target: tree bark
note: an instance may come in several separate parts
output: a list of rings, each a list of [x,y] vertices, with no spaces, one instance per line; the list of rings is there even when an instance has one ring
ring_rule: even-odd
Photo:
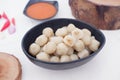
[[[111,5],[112,4],[108,5],[102,4],[99,2],[100,3],[96,3],[86,0],[69,0],[69,4],[71,8],[73,16],[77,19],[80,20],[82,20],[90,24],[95,26],[96,28],[106,30],[111,30],[120,29],[120,7],[117,3],[117,6],[113,5],[115,4]]]
[[[15,56],[5,53],[1,53],[0,51],[0,80],[21,80],[22,71],[20,62],[19,61]]]

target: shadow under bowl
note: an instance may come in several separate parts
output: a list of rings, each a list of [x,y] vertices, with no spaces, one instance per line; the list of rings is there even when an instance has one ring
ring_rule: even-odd
[[[98,54],[104,46],[105,42],[105,37],[103,33],[99,30],[95,28],[95,27],[88,24],[84,22],[72,19],[62,18],[58,18],[60,19],[55,19],[44,22],[40,24],[39,24],[28,31],[23,38],[22,43],[22,47],[23,51],[29,60],[33,63],[41,67],[49,69],[57,70],[61,70],[73,68],[79,66],[80,66],[86,63],[92,59],[94,58],[94,56]],[[34,42],[37,37],[42,34],[42,30],[47,27],[50,27],[55,31],[59,28],[67,25],[71,23],[73,24],[77,27],[81,29],[85,28],[90,30],[93,36],[95,36],[95,37],[100,43],[99,49],[96,51],[90,54],[91,55],[85,58],[74,61],[61,63],[45,62],[37,59],[31,55],[30,54],[28,51],[30,44]]]

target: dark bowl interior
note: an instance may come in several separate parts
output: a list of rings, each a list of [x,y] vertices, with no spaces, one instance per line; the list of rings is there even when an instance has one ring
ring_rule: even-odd
[[[23,14],[28,17],[35,20],[47,20],[45,19],[37,19],[33,18],[26,14],[28,13],[26,12],[29,6],[30,6],[37,3],[43,2],[51,4],[54,6],[55,6],[56,10],[57,10],[55,14],[55,15],[52,16],[46,19],[49,19],[55,16],[58,11],[58,2],[57,1],[53,1],[43,0],[30,0],[27,4],[24,9]]]
[[[45,68],[57,70],[68,69],[82,65],[87,62],[91,60],[95,55],[99,53],[99,52],[103,47],[105,43],[105,37],[103,33],[99,30],[92,26],[84,22],[72,19],[68,19],[62,18],[60,19],[55,19],[48,21],[42,23],[34,27],[27,32],[23,38],[22,43],[22,47],[23,51],[27,57],[30,61],[37,65]],[[83,59],[80,59],[75,61],[60,63],[44,62],[45,61],[37,60],[36,58],[29,54],[28,50],[31,43],[33,43],[38,36],[42,34],[42,30],[47,27],[51,27],[55,32],[58,28],[65,26],[69,24],[69,23],[73,23],[76,27],[81,28],[79,29],[85,28],[89,29],[91,31],[92,35],[94,35],[97,40],[100,41],[101,44],[100,45],[99,49],[93,53],[91,53],[91,55]]]

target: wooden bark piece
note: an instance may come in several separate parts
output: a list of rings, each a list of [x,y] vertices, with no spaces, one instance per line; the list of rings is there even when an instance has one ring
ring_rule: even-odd
[[[105,5],[104,3],[104,5],[96,3],[90,2],[92,1],[84,0],[69,0],[70,8],[71,6],[72,13],[75,18],[79,20],[82,20],[89,23],[93,25],[99,29],[110,30],[120,29],[120,6],[115,6]]]
[[[22,71],[20,62],[19,61],[15,56],[5,53],[0,53],[0,80],[21,80]]]

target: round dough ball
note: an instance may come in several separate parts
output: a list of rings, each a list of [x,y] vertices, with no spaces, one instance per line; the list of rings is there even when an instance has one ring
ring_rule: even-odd
[[[91,42],[91,36],[86,35],[86,36],[83,37],[82,40],[87,47]]]
[[[44,46],[42,46],[40,50],[40,52],[44,52]]]
[[[77,28],[75,29],[71,32],[73,37],[78,40],[79,38],[80,40],[83,36],[83,31]]]
[[[43,52],[40,52],[40,53],[36,55],[36,58],[40,60],[49,62],[50,61],[50,57],[47,53]]]
[[[84,34],[84,36],[88,35],[86,36],[91,36],[91,31],[87,29],[82,29],[82,30]]]
[[[66,55],[62,55],[60,59],[60,62],[67,62],[71,61],[70,56]]]
[[[46,52],[48,54],[53,54],[56,50],[56,44],[53,42],[48,42],[44,47],[43,49],[45,53]]]
[[[63,55],[67,54],[68,52],[68,47],[63,43],[59,43],[57,46],[56,53],[55,54],[60,56]]]
[[[72,61],[77,60],[79,59],[77,55],[76,54],[72,54],[71,56],[70,54],[70,58]]]
[[[67,27],[67,31],[70,33],[76,28],[74,24],[70,23]]]
[[[89,48],[92,52],[93,51],[99,50],[98,49],[100,45],[100,42],[97,40],[93,38],[92,37],[91,42],[89,46]]]
[[[95,37],[95,36],[91,36],[91,40],[96,38]]]
[[[78,40],[73,47],[77,52],[78,50],[78,52],[83,50],[85,47],[85,46],[82,40]]]
[[[67,35],[68,34],[67,29],[68,28],[65,27],[57,29],[57,31],[55,33],[56,36],[59,36],[63,37]]]
[[[35,43],[39,45],[39,46],[43,46],[48,42],[48,38],[44,35],[40,35],[40,36],[36,38]]]
[[[60,62],[60,60],[58,56],[53,56],[50,58],[50,62]]]
[[[78,52],[78,55],[80,59],[82,59],[89,56],[90,54],[88,50],[86,49],[85,49],[80,52]]]
[[[47,36],[45,37],[50,37],[54,35],[53,29],[49,27],[48,27],[44,29],[42,33],[43,33],[43,35]]]
[[[45,50],[46,44],[41,48],[41,52],[44,52]]]
[[[50,40],[52,42],[56,42],[54,43],[58,44],[63,42],[63,37],[57,36],[53,36],[55,37],[51,37]]]
[[[73,36],[69,35],[65,36],[63,40],[66,45],[70,47],[72,47],[75,43],[75,38]]]
[[[38,54],[40,51],[40,46],[38,44],[34,43],[32,43],[29,47],[29,53],[34,56]]]
[[[74,53],[74,49],[71,47],[68,48],[68,53],[66,54],[71,55]]]

